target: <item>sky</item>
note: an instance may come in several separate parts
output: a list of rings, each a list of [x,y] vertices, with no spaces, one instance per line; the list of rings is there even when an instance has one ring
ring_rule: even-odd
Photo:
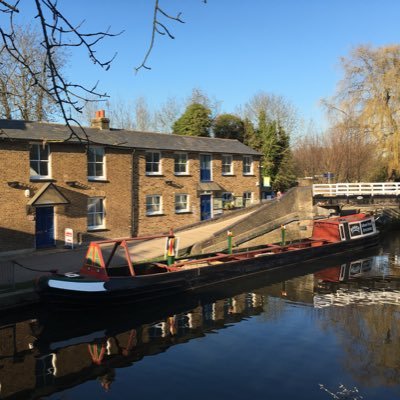
[[[147,63],[151,70],[142,70],[135,75],[134,68],[140,64],[147,50],[150,41],[153,13],[154,0],[115,0],[111,2],[103,0],[58,0],[59,8],[76,23],[85,20],[83,28],[89,31],[105,30],[109,25],[112,32],[125,31],[117,37],[108,38],[99,44],[97,55],[105,60],[118,53],[109,71],[105,72],[93,65],[80,50],[71,55],[66,66],[66,72],[70,79],[89,85],[99,81],[99,90],[106,92],[114,99],[131,101],[143,95],[151,108],[156,109],[170,97],[186,98],[193,88],[199,88],[211,97],[221,101],[221,112],[233,112],[260,91],[283,96],[292,103],[304,120],[313,120],[317,125],[324,126],[324,113],[320,103],[321,99],[332,96],[341,77],[340,57],[347,56],[353,47],[363,44],[378,46],[398,43],[400,36],[400,0],[208,0],[206,4],[201,0],[159,0],[161,7],[172,16],[181,11],[185,25],[170,21],[165,21],[176,40],[157,35],[155,45]],[[21,0],[20,6],[32,7],[32,0]]]

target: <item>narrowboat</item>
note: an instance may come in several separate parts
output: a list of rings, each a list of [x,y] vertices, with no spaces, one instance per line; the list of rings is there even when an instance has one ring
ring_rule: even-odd
[[[313,221],[312,237],[291,243],[269,244],[248,248],[242,248],[209,254],[202,254],[185,258],[174,258],[176,239],[172,233],[165,235],[167,242],[167,261],[133,263],[129,253],[128,242],[147,239],[142,237],[99,241],[90,243],[82,268],[78,271],[61,274],[57,273],[40,277],[36,283],[38,293],[42,299],[48,303],[71,306],[76,305],[80,307],[128,303],[138,301],[145,301],[165,296],[196,290],[216,283],[227,282],[249,275],[294,265],[308,261],[361,250],[374,246],[378,243],[379,233],[376,228],[374,217],[366,214],[356,214],[347,216],[326,218]]]

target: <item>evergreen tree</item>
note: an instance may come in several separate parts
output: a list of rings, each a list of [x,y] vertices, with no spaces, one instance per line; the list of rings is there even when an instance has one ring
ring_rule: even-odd
[[[215,137],[220,138],[232,139],[236,139],[243,142],[244,138],[244,122],[238,116],[231,114],[221,114],[215,118],[213,125],[213,130]]]
[[[211,113],[210,109],[202,105],[197,103],[192,104],[188,105],[185,111],[179,119],[175,121],[172,128],[174,134],[182,135],[195,136],[202,136],[206,137],[209,136],[210,128],[212,124]]]
[[[294,171],[290,149],[290,143],[289,136],[277,121],[268,121],[264,110],[259,113],[258,122],[258,136],[261,141],[262,145],[260,149],[257,149],[263,154],[262,167],[262,175],[271,177],[272,187],[276,190],[286,190],[295,184],[295,178]]]
[[[258,134],[258,130],[256,130],[253,124],[249,118],[244,119],[244,143],[255,150],[260,151],[262,146],[262,142],[261,139]]]

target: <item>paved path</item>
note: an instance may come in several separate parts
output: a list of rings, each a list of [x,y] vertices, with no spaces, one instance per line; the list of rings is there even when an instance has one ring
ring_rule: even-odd
[[[14,282],[19,283],[32,281],[48,270],[55,269],[62,273],[79,270],[82,264],[87,249],[87,245],[80,248],[71,250],[61,249],[54,249],[41,251],[37,251],[27,254],[23,254],[5,257],[0,257],[0,286],[8,286]],[[179,245],[181,249],[188,247],[198,242],[206,239],[214,233],[226,228],[235,222],[245,217],[250,213],[254,211],[254,208],[247,213],[227,219],[203,224],[193,228],[181,231],[176,234],[180,241]],[[165,238],[161,238],[139,243],[131,246],[130,253],[134,261],[150,259],[164,255],[165,242]],[[15,260],[24,266],[39,271],[32,271],[17,266],[14,268],[11,260]]]

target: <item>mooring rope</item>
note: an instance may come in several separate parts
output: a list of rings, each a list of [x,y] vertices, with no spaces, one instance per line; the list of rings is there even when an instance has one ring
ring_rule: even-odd
[[[29,270],[35,272],[41,272],[46,273],[44,272],[54,273],[52,274],[58,273],[58,269],[54,269],[44,270],[32,268],[25,266],[18,262],[14,260],[11,260],[12,263],[24,269]]]

